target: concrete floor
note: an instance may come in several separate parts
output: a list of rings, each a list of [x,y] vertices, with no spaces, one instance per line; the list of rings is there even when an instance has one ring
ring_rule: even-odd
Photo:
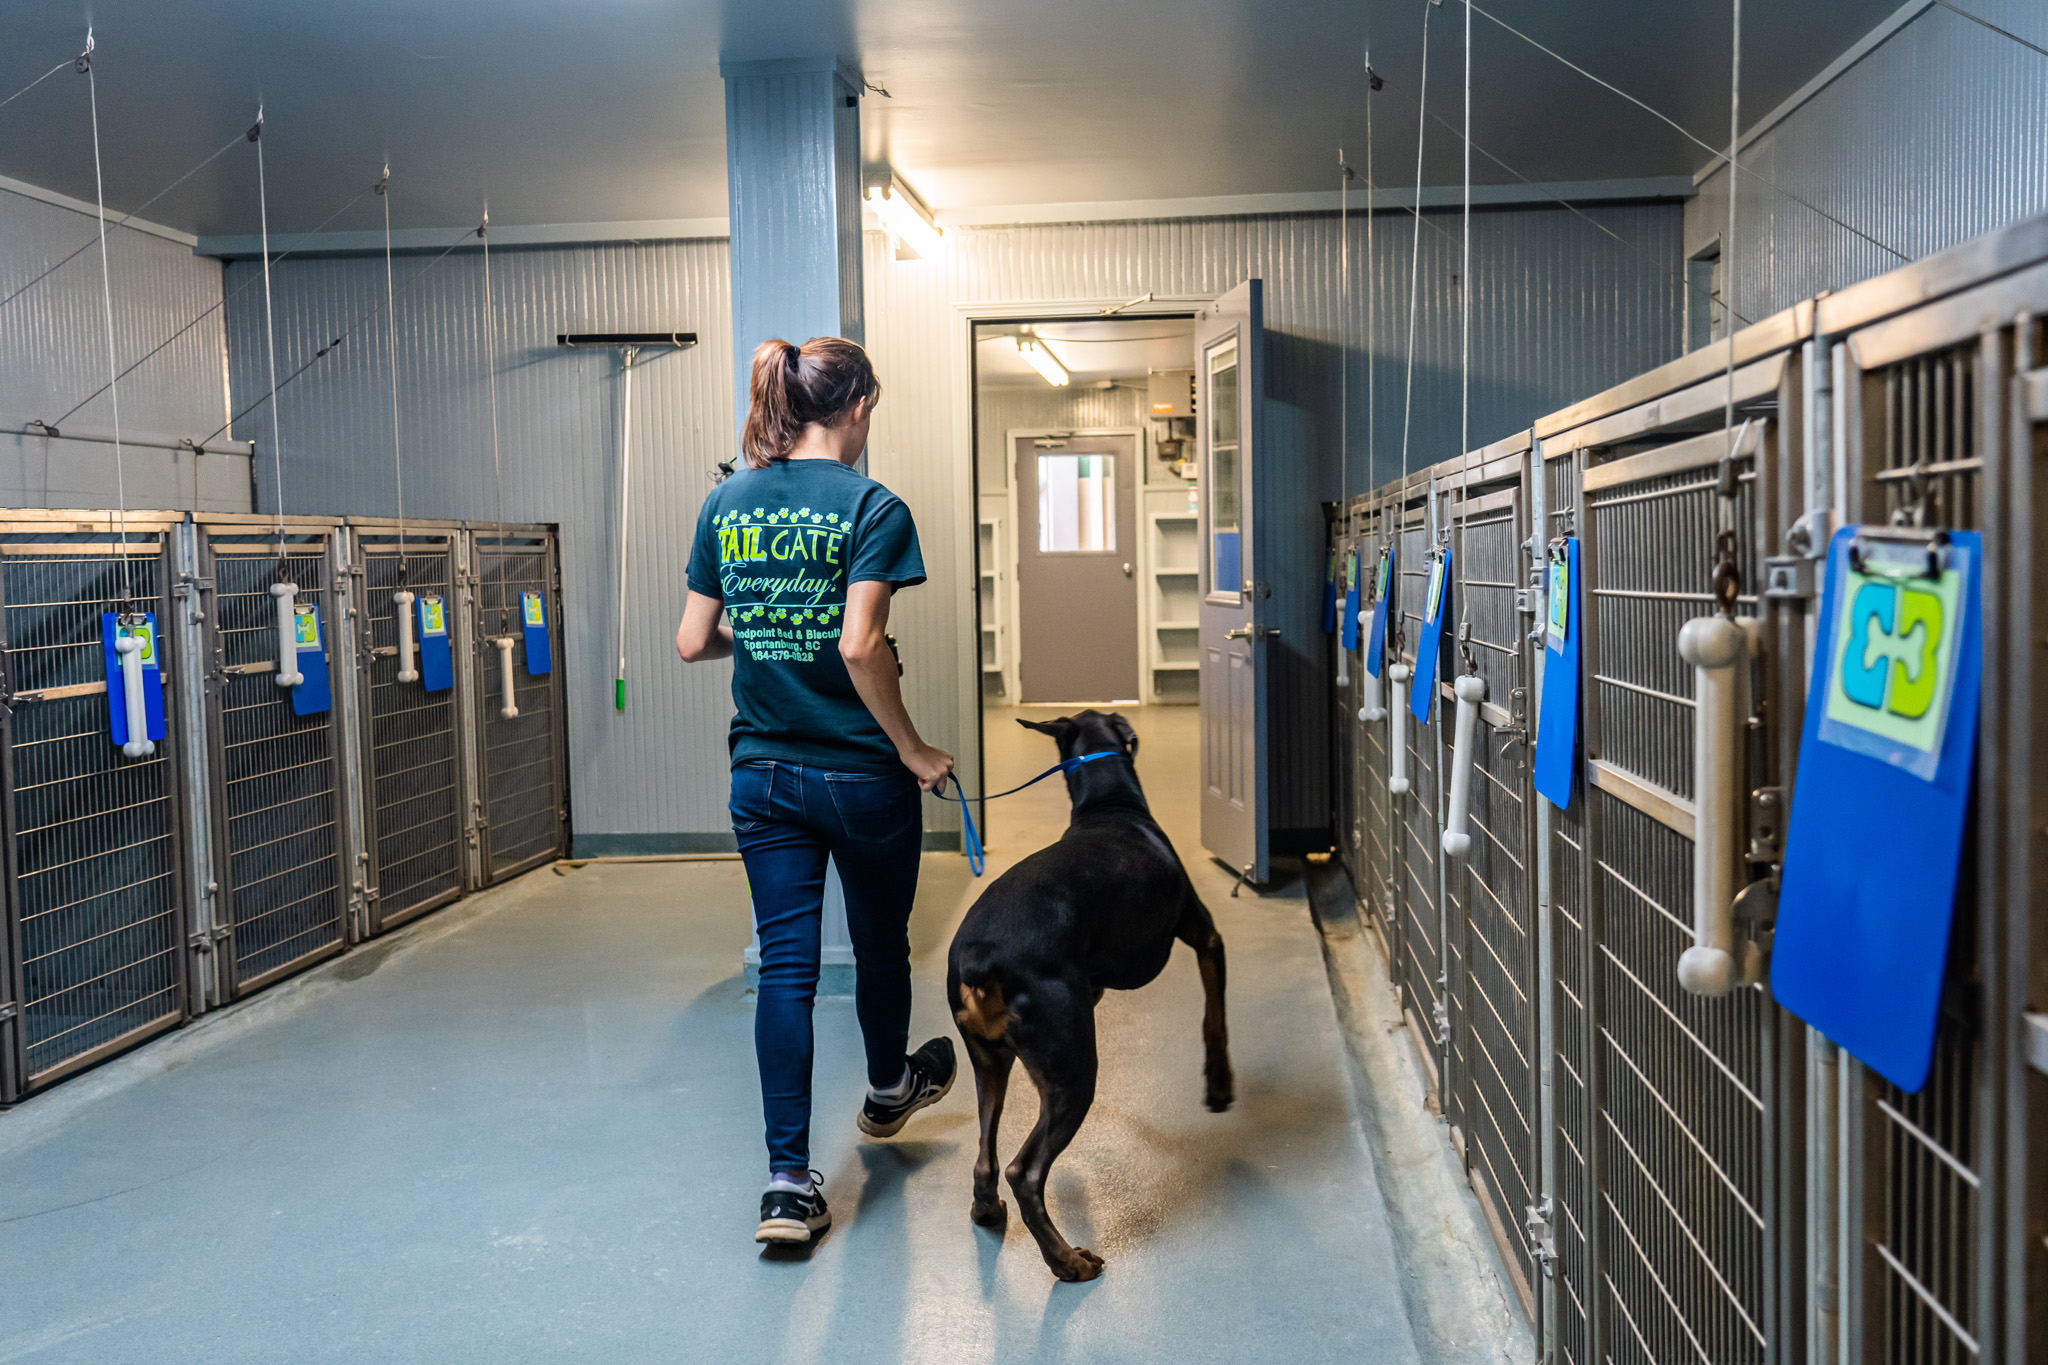
[[[820,1002],[814,1149],[838,1225],[811,1255],[763,1254],[751,1240],[764,1162],[741,953],[749,934],[738,864],[593,865],[565,876],[545,870],[363,951],[81,1080],[0,1117],[0,1361],[502,1360],[826,1361],[1419,1361],[1409,1307],[1314,927],[1300,889],[1231,900],[1229,876],[1199,853],[1193,710],[1132,712],[1143,738],[1138,770],[1226,936],[1238,1104],[1220,1117],[1200,1105],[1199,981],[1185,948],[1152,987],[1101,1003],[1102,1077],[1093,1113],[1050,1184],[1055,1219],[1108,1261],[1102,1279],[1056,1285],[1015,1217],[1001,1239],[968,1222],[975,1105],[971,1077],[889,1143],[859,1138],[860,1054],[850,1000]],[[942,1002],[945,945],[978,887],[957,855],[929,855],[914,930],[919,992],[914,1039],[953,1031]],[[1065,793],[1055,780],[995,806],[989,877],[1064,827]],[[1055,760],[1051,742],[990,713],[990,782],[1008,786]],[[1003,1130],[1007,1156],[1035,1118],[1035,1099],[1019,1078]]]

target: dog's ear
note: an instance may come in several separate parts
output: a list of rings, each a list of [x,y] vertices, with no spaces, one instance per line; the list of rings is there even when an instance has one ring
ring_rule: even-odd
[[[1110,713],[1107,718],[1111,728],[1117,737],[1127,758],[1135,759],[1139,746],[1139,738],[1134,728],[1120,713]]]
[[[1049,736],[1063,743],[1075,728],[1072,718],[1062,717],[1049,721],[1042,722],[1018,717],[1017,723],[1023,727]]]

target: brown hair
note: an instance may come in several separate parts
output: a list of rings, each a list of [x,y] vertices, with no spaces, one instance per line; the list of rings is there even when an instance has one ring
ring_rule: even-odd
[[[803,427],[814,422],[833,428],[849,420],[861,401],[874,402],[882,391],[866,352],[856,343],[837,337],[814,337],[799,347],[779,338],[763,341],[754,354],[749,389],[749,408],[741,438],[742,451],[750,468],[762,468],[789,455]]]

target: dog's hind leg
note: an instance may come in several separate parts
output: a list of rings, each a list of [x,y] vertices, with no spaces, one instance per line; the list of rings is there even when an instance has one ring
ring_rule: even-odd
[[[974,1170],[974,1194],[971,1216],[975,1224],[998,1229],[1006,1222],[1007,1210],[996,1189],[997,1136],[1010,1076],[1017,1054],[1005,1042],[984,1040],[963,1028],[963,1037],[976,1080],[981,1138]]]
[[[1052,1164],[1074,1139],[1092,1104],[1097,1072],[1093,1008],[1082,991],[1065,983],[1050,983],[1034,990],[1033,1009],[1020,1008],[1010,1036],[1040,1096],[1040,1118],[1006,1172],[1022,1218],[1056,1277],[1065,1281],[1090,1281],[1102,1271],[1103,1259],[1087,1249],[1072,1246],[1052,1223],[1045,1204],[1044,1189]]]
[[[1208,911],[1191,890],[1186,908],[1175,934],[1195,951],[1205,994],[1205,1007],[1202,1027],[1205,1055],[1205,1103],[1212,1112],[1226,1111],[1234,1100],[1234,1081],[1229,1058],[1225,995],[1226,966],[1224,945]]]

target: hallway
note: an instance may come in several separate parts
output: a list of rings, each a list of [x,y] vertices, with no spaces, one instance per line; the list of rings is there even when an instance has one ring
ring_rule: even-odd
[[[750,1240],[762,1174],[749,1002],[738,966],[748,932],[738,863],[600,864],[527,876],[0,1118],[0,1361],[467,1360],[543,1359],[861,1361],[1416,1360],[1384,1209],[1360,1134],[1316,933],[1298,884],[1269,898],[1229,898],[1229,876],[1196,852],[1193,709],[1139,712],[1141,774],[1226,935],[1238,1104],[1220,1117],[1200,1105],[1199,981],[1184,950],[1148,990],[1102,1001],[1103,1079],[1096,1108],[1051,1184],[1061,1226],[1109,1261],[1103,1279],[1085,1286],[1056,1286],[1015,1218],[1001,1244],[967,1220],[974,1125],[971,1077],[893,1142],[861,1141],[851,1121],[861,1093],[851,1001],[820,1002],[815,1148],[837,1224],[808,1260],[763,1256]],[[958,855],[929,854],[914,932],[919,994],[914,1039],[953,1030],[942,1003],[945,945],[977,888]],[[994,807],[990,877],[1064,825],[1064,791],[1052,780]],[[1006,787],[1053,761],[1051,743],[990,714],[990,780]],[[1007,1156],[1034,1120],[1034,1096],[1016,1086],[1003,1133]]]

